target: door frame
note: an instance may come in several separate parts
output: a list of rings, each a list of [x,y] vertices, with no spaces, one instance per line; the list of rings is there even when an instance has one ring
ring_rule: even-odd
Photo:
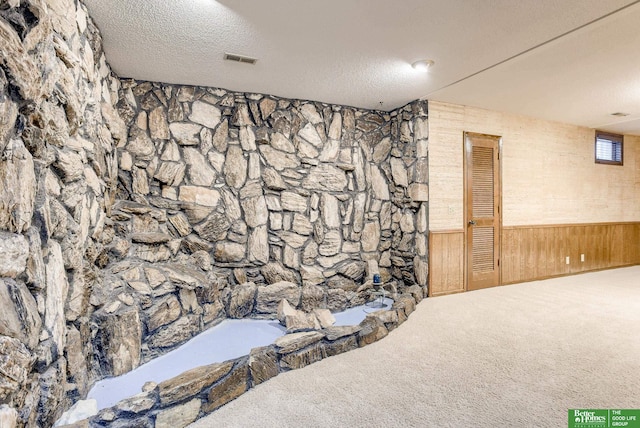
[[[502,146],[503,140],[501,136],[490,134],[467,131],[463,131],[463,179],[464,183],[463,192],[463,218],[464,222],[463,226],[464,234],[464,292],[468,291],[469,279],[468,241],[469,226],[468,225],[470,220],[468,217],[468,166],[467,149],[467,135],[474,135],[497,138],[498,142],[498,157],[499,163],[498,180],[500,185],[499,206],[497,233],[500,238],[498,247],[499,255],[498,278],[498,286],[502,286],[502,235],[503,223],[502,219],[503,213],[503,194],[502,190],[503,186],[502,173]]]

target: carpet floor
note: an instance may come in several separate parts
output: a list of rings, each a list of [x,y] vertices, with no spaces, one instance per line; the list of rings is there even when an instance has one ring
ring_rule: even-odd
[[[568,408],[640,408],[640,266],[631,267],[494,288],[424,300],[406,322],[377,343],[321,361],[306,368],[282,374],[257,387],[210,415],[192,424],[190,428],[234,427],[567,427]]]

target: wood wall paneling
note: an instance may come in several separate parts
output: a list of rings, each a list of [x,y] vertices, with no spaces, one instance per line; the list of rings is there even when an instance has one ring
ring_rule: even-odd
[[[463,229],[462,230],[446,231],[430,232],[429,239],[429,296],[435,296],[460,292],[465,291],[464,276],[464,242],[465,238]]]
[[[535,226],[518,226],[504,227],[502,237],[502,283],[506,284],[540,279],[589,271],[640,264],[640,223],[603,223],[597,224]],[[582,253],[585,257],[585,262],[580,261]],[[566,264],[567,255],[571,263]]]

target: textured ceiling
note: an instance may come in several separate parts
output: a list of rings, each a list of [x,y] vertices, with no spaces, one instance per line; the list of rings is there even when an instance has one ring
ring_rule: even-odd
[[[640,2],[627,0],[375,0],[83,0],[103,34],[106,55],[115,72],[124,77],[163,82],[201,85],[368,108],[390,110],[421,97],[640,135]],[[222,60],[225,51],[259,58],[255,66]],[[427,75],[411,68],[409,64],[424,57],[436,61]],[[618,119],[609,114],[620,111],[631,115]]]

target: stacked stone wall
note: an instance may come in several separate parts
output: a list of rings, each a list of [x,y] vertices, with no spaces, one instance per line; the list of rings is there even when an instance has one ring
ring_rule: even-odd
[[[427,103],[420,100],[390,113],[217,89],[123,80],[112,74],[102,50],[99,32],[78,0],[7,0],[0,5],[0,305],[0,421],[9,426],[50,426],[74,400],[84,397],[95,380],[127,372],[226,318],[273,318],[281,298],[301,309],[328,308],[337,312],[370,299],[372,267],[376,265],[393,295],[425,295],[427,283]]]
[[[0,3],[0,308],[0,426],[51,426],[73,399],[84,397],[93,380],[89,369],[93,356],[90,334],[90,319],[94,308],[89,302],[90,291],[100,289],[102,275],[96,263],[109,243],[108,209],[115,194],[117,178],[116,144],[126,141],[127,131],[115,108],[119,91],[119,80],[112,74],[102,51],[100,36],[82,4],[72,0],[8,0]]]
[[[416,251],[416,242],[426,243],[426,196],[426,163],[416,158],[417,147],[428,139],[426,102],[417,102],[390,113],[208,88],[126,80],[122,85],[118,107],[129,128],[128,141],[119,147],[118,198],[111,213],[115,234],[105,265],[107,278],[99,297],[104,305],[97,314],[96,348],[105,350],[98,359],[101,375],[120,374],[180,344],[206,328],[226,318],[274,318],[279,301],[285,297],[295,307],[309,311],[317,307],[338,311],[365,303],[370,298],[369,262],[374,261],[391,292],[401,292],[416,284],[426,289],[426,272],[413,274],[427,251]],[[120,334],[114,326],[126,324],[127,334]],[[113,356],[112,349],[127,350]]]

